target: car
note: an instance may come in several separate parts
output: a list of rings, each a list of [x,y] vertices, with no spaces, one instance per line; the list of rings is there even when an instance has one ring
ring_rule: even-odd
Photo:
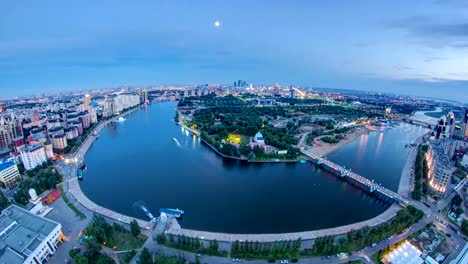
[[[195,255],[198,257],[202,257],[202,255],[198,253],[198,254]]]
[[[447,237],[451,237],[451,234],[447,233],[446,234]]]
[[[242,261],[238,258],[233,258],[232,261],[235,262],[240,262]]]
[[[270,263],[274,263],[277,261],[273,259],[270,259],[266,262]]]
[[[294,263],[298,262],[300,260],[296,259],[291,259],[291,262]]]
[[[287,260],[281,260],[280,263],[282,264],[286,264],[290,262]]]

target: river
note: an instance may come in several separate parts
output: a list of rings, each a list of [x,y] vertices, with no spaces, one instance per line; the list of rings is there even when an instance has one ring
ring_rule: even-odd
[[[369,219],[383,212],[388,206],[346,183],[340,181],[333,175],[310,164],[292,163],[249,163],[221,158],[197,138],[173,122],[175,103],[161,103],[151,105],[127,116],[124,122],[111,124],[102,131],[99,140],[93,143],[85,157],[87,167],[81,187],[86,195],[97,204],[130,216],[147,219],[138,205],[144,204],[156,215],[160,207],[179,208],[185,211],[184,219],[179,223],[185,228],[230,233],[276,233],[305,231],[339,226]],[[405,124],[401,124],[385,132],[372,132],[330,154],[328,158],[342,163],[365,176],[373,178],[392,189],[396,190],[408,150],[405,146],[424,132],[422,128]]]

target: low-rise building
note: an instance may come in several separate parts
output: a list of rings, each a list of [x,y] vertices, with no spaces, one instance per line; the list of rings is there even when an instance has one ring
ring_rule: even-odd
[[[61,230],[61,224],[51,220],[32,213],[15,205],[11,205],[3,210],[0,216],[0,263],[11,264],[34,264],[45,263],[56,251],[60,242],[65,238]]]
[[[10,189],[12,187],[21,179],[17,166],[14,162],[8,161],[4,160],[6,161],[0,161],[0,182],[6,187]]]

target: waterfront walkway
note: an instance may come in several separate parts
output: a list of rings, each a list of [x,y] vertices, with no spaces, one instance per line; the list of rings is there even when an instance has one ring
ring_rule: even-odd
[[[366,226],[375,226],[388,221],[393,218],[400,209],[398,205],[392,205],[388,210],[374,218],[364,221],[347,225],[331,228],[309,231],[291,233],[269,234],[232,234],[201,231],[187,229],[175,227],[175,228],[171,226],[167,231],[168,234],[179,235],[183,235],[191,237],[197,237],[206,240],[214,240],[226,242],[241,241],[246,241],[271,242],[283,240],[295,240],[299,238],[303,240],[310,240],[329,235],[335,236],[336,235],[342,235],[352,230],[360,229]],[[294,221],[294,219],[290,219],[289,221]]]
[[[404,197],[409,198],[411,197],[412,185],[412,180],[415,160],[418,152],[418,146],[423,142],[423,138],[428,134],[424,134],[424,135],[420,137],[414,142],[415,146],[411,146],[401,175],[400,180],[398,191],[398,194]]]

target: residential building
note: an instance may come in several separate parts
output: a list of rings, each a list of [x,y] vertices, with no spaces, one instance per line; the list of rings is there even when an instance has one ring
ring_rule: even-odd
[[[129,108],[134,107],[140,104],[140,99],[138,95],[136,94],[118,94],[114,99],[114,110],[113,114],[118,114],[125,110]]]
[[[436,140],[441,139],[450,138],[454,135],[455,125],[455,117],[453,112],[450,112],[446,115],[442,116],[439,120],[431,133],[431,138]]]
[[[55,126],[57,127],[53,127],[48,130],[48,134],[51,139],[54,135],[60,134],[63,134],[64,132],[64,127],[60,126]]]
[[[4,115],[0,116],[0,150],[4,149],[8,149],[12,150],[14,147],[14,139],[18,138],[19,137],[23,137],[22,128],[20,120],[16,118],[14,114],[12,113],[13,114]]]
[[[36,144],[31,146],[24,148],[26,149],[20,152],[21,158],[21,159],[26,170],[31,170],[47,161],[47,158],[45,150],[43,145],[41,144]]]
[[[89,94],[85,94],[85,97],[83,99],[83,105],[88,106],[91,104],[91,96]]]
[[[3,160],[1,161],[0,162],[0,183],[1,183],[6,186],[5,187],[10,189],[12,187],[21,179],[17,166],[14,162]]]
[[[66,129],[65,128],[65,132],[67,140],[71,140],[75,139],[79,137],[79,132],[78,127],[74,126],[70,127]]]
[[[88,112],[80,112],[79,115],[79,121],[80,121],[82,125],[85,130],[90,128],[91,124],[90,115],[89,116]]]
[[[51,140],[53,148],[54,149],[60,152],[61,151],[62,151],[68,146],[67,141],[67,139],[65,133],[61,133],[63,134],[57,134],[52,137]]]
[[[40,216],[14,205],[11,205],[3,210],[0,216],[0,249],[0,263],[17,264],[36,264],[45,263],[56,251],[60,242],[65,238],[61,230],[62,227],[60,223],[51,220]]]
[[[428,167],[428,173],[427,177],[428,185],[431,191],[437,196],[442,196],[446,191],[448,185],[449,185],[451,177],[455,169],[449,158],[447,154],[447,149],[445,146],[444,141],[430,141],[429,148],[426,153],[425,157]]]
[[[53,145],[49,142],[45,142],[44,144],[44,148],[46,155],[47,158],[49,159],[53,157],[54,155],[53,149]]]

